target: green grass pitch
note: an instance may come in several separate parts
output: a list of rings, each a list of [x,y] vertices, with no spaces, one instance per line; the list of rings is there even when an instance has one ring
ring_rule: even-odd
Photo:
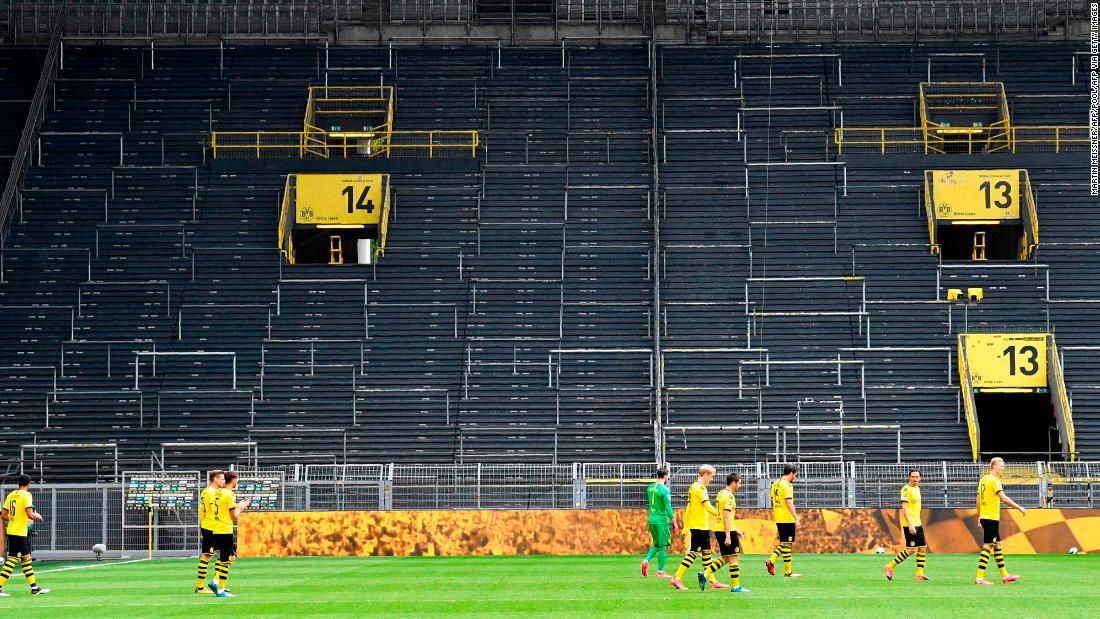
[[[640,577],[638,556],[592,556],[586,557],[336,558],[238,559],[232,569],[230,587],[238,596],[227,600],[193,593],[196,560],[165,559],[124,563],[37,563],[40,584],[53,590],[46,596],[32,597],[18,569],[5,589],[12,597],[0,598],[0,609],[24,609],[19,616],[36,617],[253,617],[482,615],[511,616],[593,616],[671,618],[728,612],[771,617],[969,617],[1042,616],[1056,618],[1100,616],[1100,587],[1096,586],[1100,556],[1039,555],[1007,557],[1009,570],[1023,577],[1017,584],[1001,585],[994,565],[988,575],[998,584],[983,588],[972,583],[977,555],[929,555],[927,571],[933,582],[914,582],[915,559],[911,558],[898,569],[894,582],[885,581],[881,568],[890,555],[795,555],[795,568],[805,576],[798,580],[767,576],[761,556],[743,556],[743,585],[752,592],[740,595],[721,590],[698,591],[692,570],[684,580],[692,589],[675,592],[664,579]],[[677,557],[670,557],[668,569],[675,569]]]

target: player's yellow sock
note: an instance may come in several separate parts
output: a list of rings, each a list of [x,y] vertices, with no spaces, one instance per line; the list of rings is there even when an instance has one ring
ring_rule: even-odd
[[[694,563],[697,556],[696,552],[692,551],[685,555],[678,568],[673,579],[680,581],[686,572]]]
[[[769,559],[773,564],[779,561],[781,553],[782,544],[778,544],[774,549]]]
[[[739,563],[731,563],[729,569],[730,574],[731,578],[730,583],[732,588],[736,588],[740,586],[740,568]]]
[[[228,576],[229,562],[220,560],[215,563],[215,573],[218,583],[219,589],[224,589]]]
[[[793,555],[791,545],[785,543],[781,545],[781,552],[784,565],[784,574],[789,576],[793,571]]]
[[[209,559],[204,559],[200,558],[198,565],[197,579],[196,586],[197,589],[206,587],[207,574],[208,574]]]
[[[0,587],[2,587],[9,579],[18,561],[18,557],[14,556],[9,556],[7,560],[0,569]]]
[[[705,574],[708,580],[712,580],[714,577],[713,575],[723,567],[726,563],[725,557],[719,557],[713,561],[705,568]]]
[[[892,569],[896,567],[906,560],[910,556],[911,552],[908,548],[898,552],[888,566]]]
[[[24,554],[22,561],[22,571],[28,583],[32,588],[36,588],[36,578],[33,569],[30,554]]]
[[[703,550],[702,553],[702,560],[704,568],[708,566],[712,563],[718,562],[712,559],[712,554],[710,550]],[[706,574],[707,580],[713,582],[716,580],[712,573]]]
[[[976,575],[976,579],[983,579],[985,575],[985,572],[989,562],[990,555],[990,551],[988,547],[983,547],[982,551],[981,551]]]
[[[1005,563],[1003,552],[1001,548],[995,548],[993,555],[997,565],[1002,578],[1008,575],[1008,572],[1006,568]]]
[[[917,555],[916,562],[917,560],[916,576],[924,576],[924,571],[926,559],[926,554],[925,550],[921,549],[917,551]]]

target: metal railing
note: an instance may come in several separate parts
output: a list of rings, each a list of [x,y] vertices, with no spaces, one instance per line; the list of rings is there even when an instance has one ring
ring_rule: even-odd
[[[1065,25],[1070,18],[1084,16],[1083,3],[1070,1],[1004,0],[997,2],[970,0],[943,2],[935,0],[891,1],[883,0],[854,0],[831,2],[811,0],[790,0],[783,2],[759,2],[747,0],[706,0],[705,5],[689,0],[670,0],[666,7],[667,21],[705,25],[711,37],[761,37],[768,34],[790,34],[828,36],[904,37],[937,38],[1001,34],[1034,35]]]
[[[258,38],[317,37],[332,33],[342,26],[364,23],[365,0],[281,0],[277,2],[260,2],[249,0],[68,0],[69,8],[64,24],[67,35],[94,38],[184,38],[233,36]],[[55,11],[66,2],[55,1],[13,0],[5,3],[9,38],[21,42],[36,42]]]
[[[996,150],[1007,152],[1078,152],[1087,150],[1089,143],[1089,127],[1085,125],[1063,126],[1009,126],[994,134],[991,127],[986,127],[984,132],[965,133],[965,139],[958,140],[959,144],[965,144],[965,153],[971,154]],[[929,141],[936,142],[935,127],[839,127],[834,129],[834,138],[839,154],[850,153],[894,153],[941,152],[928,146]]]
[[[643,513],[646,487],[655,479],[656,463],[626,463],[520,464],[288,464],[262,467],[265,472],[284,474],[279,509],[290,511],[317,510],[630,509]],[[936,461],[900,463],[801,462],[795,500],[802,508],[897,508],[897,491],[907,480],[910,468],[922,472],[923,507],[973,509],[978,480],[988,470],[985,464]],[[34,527],[32,538],[36,556],[88,555],[94,543],[105,543],[113,554],[124,548],[146,548],[148,532],[144,521],[127,533],[122,514],[126,478],[129,472],[109,483],[36,484],[33,489],[36,507],[47,519]],[[1001,481],[1008,495],[1028,508],[1100,508],[1100,462],[1032,462],[1009,463]],[[780,476],[783,463],[713,463],[721,477],[733,471],[743,475],[738,505],[747,509],[769,508],[768,486]],[[193,529],[198,519],[195,506],[156,514],[154,549],[161,554],[193,552],[194,532],[171,534],[170,529]],[[701,463],[667,463],[674,506],[680,507]],[[241,465],[242,472],[261,470],[251,464]],[[1,491],[12,489],[10,476]],[[247,451],[255,444],[242,442]]]
[[[34,147],[38,140],[37,131],[44,121],[47,107],[47,93],[52,92],[52,83],[59,69],[61,53],[62,24],[67,10],[67,1],[56,6],[50,26],[50,37],[48,49],[20,136],[19,142],[11,162],[10,169],[0,200],[0,248],[4,245],[8,230],[8,226],[15,212],[19,194],[26,174],[32,163]],[[41,148],[39,144],[39,158],[41,155]]]
[[[476,130],[450,130],[394,131],[379,135],[377,140],[353,136],[339,136],[317,129],[307,131],[281,132],[263,131],[218,131],[211,134],[210,148],[215,159],[289,158],[361,158],[384,157],[450,158],[477,157],[481,134]]]
[[[331,36],[347,25],[384,27],[388,24],[457,24],[469,27],[509,25],[513,33],[518,25],[530,23],[554,24],[555,29],[572,24],[595,26],[601,35],[607,25],[617,29],[607,34],[619,37],[624,25],[638,25],[643,32],[667,23],[705,32],[711,40],[757,38],[774,35],[905,39],[954,38],[961,35],[1033,37],[1052,34],[1060,28],[1067,38],[1069,20],[1087,17],[1086,3],[1072,0],[952,0],[915,0],[909,1],[873,0],[788,0],[780,3],[751,0],[672,0],[660,6],[640,0],[556,0],[550,3],[521,0],[396,0],[382,6],[360,0],[282,0],[276,3],[247,0],[75,0],[65,25],[69,33],[88,38],[192,39],[230,36],[235,38],[282,39]],[[60,1],[13,0],[6,3],[7,38],[22,42],[38,42]]]

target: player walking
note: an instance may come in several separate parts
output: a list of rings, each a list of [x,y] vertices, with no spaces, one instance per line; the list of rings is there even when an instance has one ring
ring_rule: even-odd
[[[905,548],[898,552],[891,562],[884,567],[884,571],[888,580],[893,580],[895,568],[915,552],[917,556],[916,580],[921,581],[931,580],[924,575],[927,547],[921,517],[921,491],[919,486],[921,478],[919,470],[914,469],[909,472],[908,483],[902,486],[900,494],[900,520],[905,541]]]
[[[740,569],[738,556],[742,551],[740,542],[744,537],[744,533],[736,527],[736,502],[735,493],[740,489],[741,477],[738,473],[731,473],[726,476],[726,486],[716,496],[716,505],[722,516],[714,521],[712,528],[721,556],[705,568],[705,572],[698,575],[700,589],[705,590],[707,581],[714,579],[714,574],[724,566],[729,565],[731,593],[748,593],[749,591],[740,585]]]
[[[33,497],[29,491],[32,481],[28,475],[21,475],[18,479],[18,487],[7,495],[0,510],[0,517],[6,524],[6,548],[7,559],[0,570],[0,596],[6,597],[11,595],[2,589],[11,576],[18,562],[22,562],[22,571],[31,589],[33,596],[49,593],[49,589],[42,588],[37,584],[32,564],[32,558],[27,542],[28,529],[31,520],[40,522],[45,519],[33,509]]]
[[[664,570],[673,531],[677,531],[668,483],[669,472],[663,468],[657,470],[656,481],[647,486],[646,493],[648,508],[648,525],[652,543],[641,565],[641,572],[644,577],[648,577],[649,563],[655,555],[657,559],[657,577],[666,578],[671,577]]]
[[[684,527],[688,530],[689,540],[689,551],[684,557],[671,582],[672,586],[681,590],[686,589],[682,582],[682,577],[698,558],[702,558],[704,567],[711,563],[711,530],[709,518],[718,516],[718,512],[710,501],[706,487],[712,481],[716,470],[708,465],[702,465],[699,470],[698,478],[689,488],[688,504],[684,514]],[[728,588],[726,584],[718,583],[715,579],[712,583],[712,588]]]
[[[771,497],[774,520],[776,524],[779,541],[772,554],[765,564],[769,574],[775,576],[775,561],[782,557],[784,565],[784,573],[786,577],[796,578],[802,575],[793,571],[793,557],[792,550],[796,535],[796,531],[801,525],[794,503],[794,492],[793,483],[799,472],[798,466],[788,464],[784,466],[782,476],[771,485]]]
[[[979,523],[983,531],[983,546],[979,560],[975,583],[981,585],[992,585],[993,583],[985,579],[985,571],[989,562],[990,554],[994,556],[1004,584],[1019,580],[1019,575],[1009,574],[1006,568],[999,529],[1000,513],[1000,505],[1002,501],[1009,506],[1020,510],[1021,514],[1026,514],[1027,509],[1017,504],[1005,494],[999,478],[1004,474],[1005,464],[1002,458],[996,457],[990,461],[990,472],[981,478],[978,485],[977,500]]]

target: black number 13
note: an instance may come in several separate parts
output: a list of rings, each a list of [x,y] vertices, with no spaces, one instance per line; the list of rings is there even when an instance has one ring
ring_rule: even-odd
[[[1039,367],[1038,362],[1038,350],[1033,346],[1025,346],[1020,349],[1021,355],[1029,357],[1026,361],[1027,365],[1019,367],[1020,373],[1029,376],[1035,375],[1038,371]],[[1016,375],[1017,366],[1016,363],[1016,346],[1008,346],[1001,354],[1009,356],[1009,365],[1010,375]]]
[[[1001,208],[1009,208],[1012,203],[1012,185],[1007,181],[997,181],[991,188],[989,180],[984,182],[978,187],[985,193],[985,209],[991,208],[991,195],[994,190],[999,191],[1003,200],[992,201],[992,205]]]

